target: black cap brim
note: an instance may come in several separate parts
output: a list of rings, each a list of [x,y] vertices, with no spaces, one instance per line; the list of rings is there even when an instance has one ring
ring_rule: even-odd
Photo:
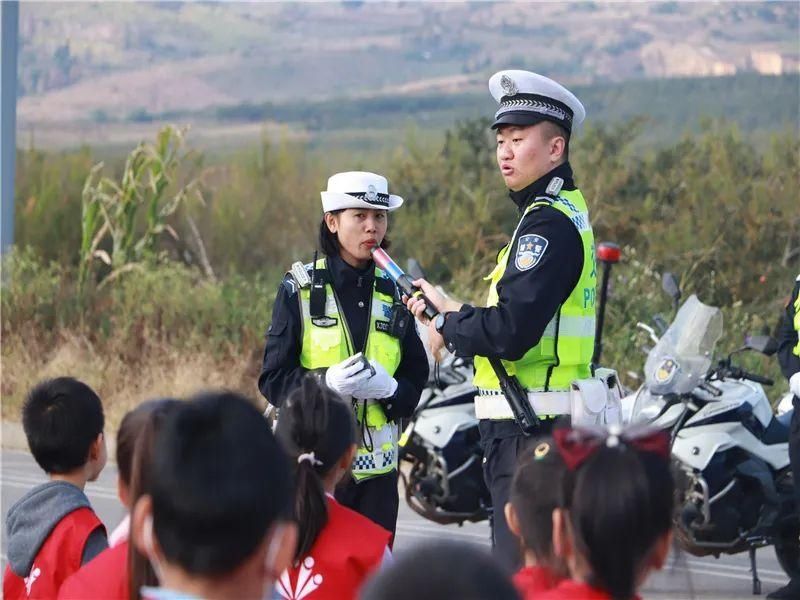
[[[543,121],[547,120],[544,116],[527,111],[509,111],[499,116],[492,125],[490,129],[496,129],[502,126],[508,125],[525,126],[535,125]]]

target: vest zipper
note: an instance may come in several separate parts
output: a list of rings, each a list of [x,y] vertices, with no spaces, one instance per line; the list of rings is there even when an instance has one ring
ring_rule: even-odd
[[[338,312],[344,326],[345,336],[345,340],[349,355],[353,354],[352,350],[355,346],[347,319],[343,309],[334,285],[330,285],[337,307]],[[363,446],[370,454],[374,451],[374,445],[371,433],[366,423],[367,417],[367,400],[364,399],[361,420],[361,438]],[[372,319],[372,295],[374,291],[374,283],[370,291],[368,319],[364,343],[364,347],[361,351],[363,355],[366,352]],[[356,408],[358,402],[353,399],[353,407]]]

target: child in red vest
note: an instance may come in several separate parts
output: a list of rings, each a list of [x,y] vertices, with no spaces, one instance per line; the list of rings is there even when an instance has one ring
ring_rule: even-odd
[[[116,449],[118,473],[118,494],[121,502],[128,510],[142,494],[147,492],[147,478],[152,460],[152,448],[155,436],[165,418],[180,402],[172,399],[160,399],[146,402],[124,415],[118,431]],[[62,584],[59,593],[59,600],[128,600],[130,592],[128,528],[130,519],[126,516],[111,538],[111,547],[101,553],[93,560],[82,567]],[[136,571],[141,580],[135,589],[142,585],[157,583],[147,561],[141,561]],[[112,540],[117,537],[117,544]]]
[[[107,458],[104,434],[104,414],[100,399],[89,386],[73,378],[64,377],[41,382],[31,390],[22,408],[23,426],[32,455],[41,468],[48,474],[50,481],[35,487],[11,507],[6,518],[7,551],[8,559],[3,582],[3,596],[8,600],[35,598],[54,598],[64,580],[107,547],[105,528],[92,509],[84,490],[86,483],[97,479],[105,465]]]
[[[553,550],[566,561],[572,577],[540,596],[541,600],[634,600],[650,572],[663,567],[670,549],[674,485],[670,467],[670,440],[665,432],[636,427],[624,430],[612,425],[612,428],[574,428],[553,431],[556,445],[567,467],[562,486],[562,506],[553,513]]]
[[[540,440],[523,453],[512,481],[510,492],[510,501],[505,506],[505,516],[511,532],[519,539],[525,566],[513,576],[513,582],[525,600],[537,599],[542,592],[552,588],[562,579],[569,575],[563,560],[554,556],[552,542],[552,512],[560,506],[562,477],[566,469],[563,461],[555,448],[552,438],[548,437]]]
[[[332,496],[336,485],[348,473],[356,451],[356,427],[352,409],[335,393],[308,376],[299,388],[288,397],[280,412],[276,432],[295,468],[295,491],[294,514],[299,530],[298,545],[293,566],[283,573],[275,586],[279,597],[287,599],[302,598],[309,600],[342,600],[356,597],[366,578],[391,555],[388,548],[390,533],[365,517],[339,504]]]
[[[208,600],[259,599],[272,591],[275,579],[290,564],[296,541],[296,526],[290,521],[291,477],[287,458],[262,415],[247,398],[232,392],[213,392],[200,394],[171,411],[155,436],[149,480],[149,492],[138,499],[131,510],[130,544],[149,561],[158,580],[158,587],[146,586],[134,590],[135,572],[131,577],[132,596],[155,600],[201,598]]]

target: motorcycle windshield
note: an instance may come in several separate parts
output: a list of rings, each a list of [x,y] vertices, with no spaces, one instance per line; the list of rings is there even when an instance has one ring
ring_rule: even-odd
[[[676,393],[681,394],[688,393],[697,386],[706,374],[711,364],[714,348],[722,333],[723,322],[721,310],[704,304],[693,294],[679,309],[671,325],[648,355],[645,366],[646,385],[651,392],[658,394]]]

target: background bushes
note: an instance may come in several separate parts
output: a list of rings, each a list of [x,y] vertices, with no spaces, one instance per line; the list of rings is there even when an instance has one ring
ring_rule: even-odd
[[[17,250],[5,259],[2,301],[3,416],[13,415],[26,388],[39,377],[67,369],[90,380],[119,411],[151,394],[180,393],[208,385],[225,385],[254,395],[265,330],[279,279],[294,260],[311,260],[320,216],[319,192],[332,172],[348,162],[341,156],[312,154],[296,142],[264,139],[255,147],[213,160],[195,153],[180,164],[173,185],[196,179],[202,199],[183,203],[168,221],[176,236],[160,235],[155,252],[143,264],[98,288],[99,269],[81,294],[77,288],[82,187],[94,161],[89,150],[52,154],[33,149],[19,152],[17,180]],[[685,292],[723,309],[726,333],[717,350],[729,350],[743,341],[744,334],[770,330],[800,268],[800,144],[796,129],[783,132],[764,150],[730,124],[709,121],[671,145],[642,151],[637,144],[650,125],[642,120],[589,128],[573,141],[571,157],[577,181],[589,203],[597,238],[623,245],[623,262],[615,268],[607,322],[604,361],[631,375],[640,371],[644,359],[634,325],[660,311],[670,318],[670,302],[660,290],[660,274],[669,269],[678,275]],[[407,199],[404,207],[390,218],[393,257],[401,263],[413,255],[421,261],[431,279],[467,301],[483,302],[485,276],[519,218],[496,172],[492,139],[485,120],[461,122],[434,144],[410,131],[394,151],[343,167],[372,169],[388,175],[391,190]],[[779,378],[775,360],[750,356],[746,365]],[[118,178],[125,162],[106,162],[107,175]],[[198,265],[201,245],[215,277]]]

